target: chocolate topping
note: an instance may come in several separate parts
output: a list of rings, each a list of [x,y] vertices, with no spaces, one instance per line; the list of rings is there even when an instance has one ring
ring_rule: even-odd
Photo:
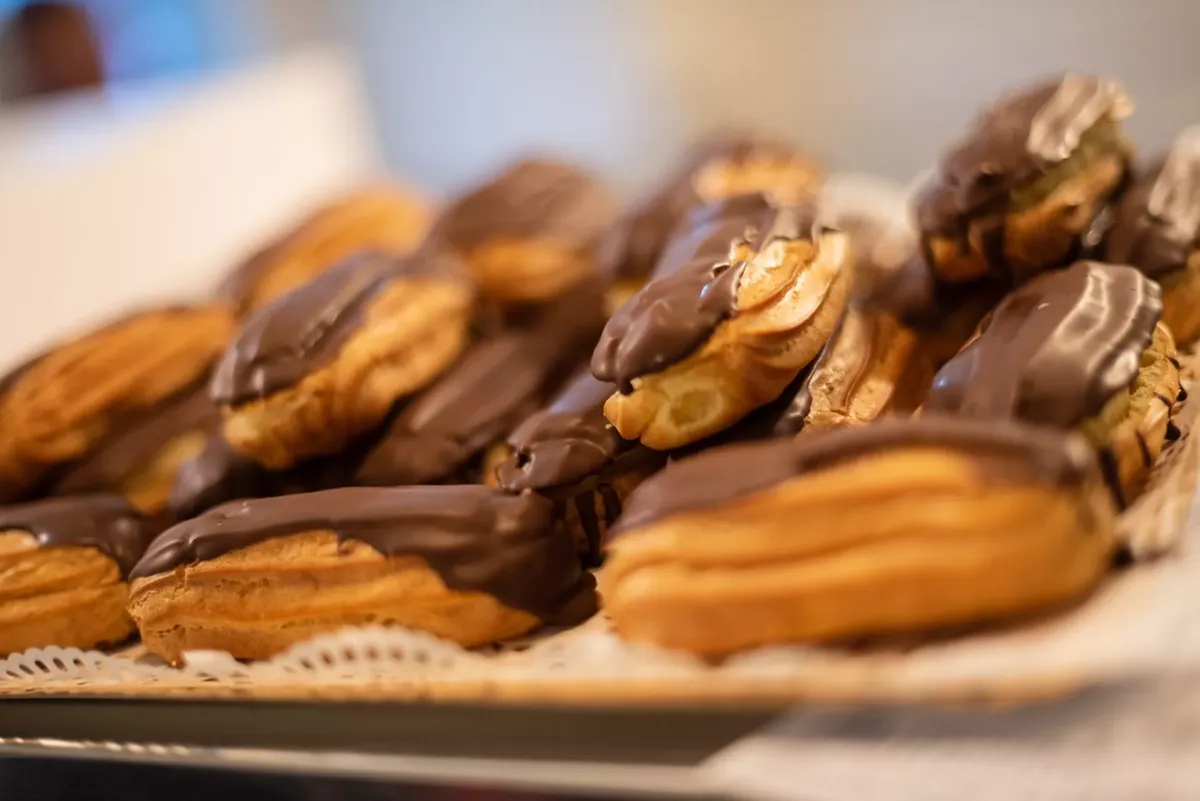
[[[1004,97],[975,120],[965,139],[944,155],[939,164],[939,176],[919,198],[916,211],[920,229],[927,233],[955,234],[961,231],[967,220],[993,208],[1006,206],[1012,191],[1027,185],[1073,154],[1085,133],[1105,119],[1118,120],[1128,115],[1132,105],[1119,84],[1096,77],[1069,75]]]
[[[717,506],[770,488],[791,478],[892,448],[929,447],[958,451],[973,459],[989,480],[1031,482],[1070,485],[1079,483],[1097,468],[1090,448],[1079,436],[1025,425],[1007,420],[982,422],[928,415],[919,418],[882,420],[870,425],[824,430],[798,439],[786,438],[714,449],[675,463],[643,482],[627,499],[625,512],[609,532],[610,537],[652,524],[669,516]]]
[[[332,362],[349,339],[362,328],[372,302],[392,279],[438,275],[457,276],[456,261],[430,248],[401,259],[375,254],[355,257],[258,310],[248,317],[239,334],[216,367],[210,387],[213,400],[221,404],[245,403],[294,385],[315,370]]]
[[[173,519],[179,520],[193,517],[214,506],[235,499],[253,498],[273,493],[268,472],[256,463],[235,453],[221,435],[214,432],[207,437],[204,449],[195,457],[183,463],[178,470],[173,488],[166,506]]]
[[[610,465],[618,454],[634,444],[621,438],[603,414],[603,405],[616,388],[611,384],[598,381],[587,371],[580,371],[546,409],[537,412],[519,425],[507,439],[514,452],[496,471],[500,487],[516,493],[528,489],[540,490],[580,481]]]
[[[513,608],[524,609],[544,619],[578,622],[595,611],[594,582],[580,567],[569,538],[554,524],[551,502],[534,494],[510,495],[496,488],[474,485],[436,487],[344,488],[298,495],[232,502],[172,527],[155,539],[130,575],[136,579],[163,573],[182,565],[212,559],[234,550],[271,539],[312,531],[333,531],[341,541],[352,539],[366,543],[385,556],[415,555],[425,560],[452,590],[486,592]]]
[[[650,282],[609,320],[592,356],[591,368],[597,379],[616,383],[623,392],[632,392],[632,379],[661,370],[687,356],[707,338],[721,322],[736,313],[737,288],[747,262],[733,260],[739,247],[748,246],[756,253],[776,238],[794,239],[812,236],[816,224],[813,210],[808,207],[776,207],[760,194],[742,196],[697,208],[666,251]]]
[[[1016,417],[1032,423],[1071,427],[1098,413],[1113,396],[1129,387],[1139,373],[1143,353],[1148,348],[1162,311],[1161,289],[1132,267],[1080,261],[1068,268],[1040,275],[1007,296],[982,324],[979,336],[939,371],[924,409],[987,418]]]
[[[1160,279],[1187,266],[1187,260],[1200,241],[1200,125],[1186,130],[1178,137],[1166,158],[1133,186],[1119,205],[1115,223],[1107,238],[1105,256],[1109,262],[1133,265],[1152,278]]]
[[[113,560],[118,566],[123,576],[127,576],[157,530],[149,520],[141,515],[122,496],[102,494],[57,498],[16,505],[0,507],[0,531],[26,531],[34,537],[39,547],[77,546],[94,547]]]
[[[127,480],[150,463],[172,439],[187,433],[212,429],[220,421],[218,409],[208,396],[207,381],[191,387],[146,411],[140,419],[131,421],[111,434],[84,458],[67,468],[56,480],[52,493],[58,495],[70,495],[102,491],[118,491]]]
[[[613,218],[613,202],[597,182],[587,174],[570,165],[556,161],[531,159],[518,162],[477,189],[459,199],[441,214],[429,238],[439,239],[464,252],[494,237],[533,238],[546,239],[575,249],[592,246]]]
[[[455,366],[405,409],[365,459],[355,476],[355,483],[373,485],[424,484],[447,480],[478,452],[505,436],[522,418],[538,406],[571,366],[578,363],[592,346],[604,322],[604,293],[599,281],[586,280],[543,309],[526,324],[475,344]]]

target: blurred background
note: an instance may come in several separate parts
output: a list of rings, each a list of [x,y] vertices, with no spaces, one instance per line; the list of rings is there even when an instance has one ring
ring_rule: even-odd
[[[437,194],[454,191],[503,159],[532,149],[550,149],[591,163],[628,191],[652,183],[686,142],[713,127],[736,125],[779,133],[807,144],[833,166],[880,173],[905,180],[932,161],[940,147],[985,99],[1024,80],[1068,69],[1102,73],[1124,81],[1139,105],[1129,128],[1144,148],[1158,148],[1181,127],[1200,118],[1200,52],[1192,41],[1200,21],[1200,4],[1187,0],[1097,3],[1092,0],[907,0],[567,0],[89,0],[78,4],[92,16],[106,79],[119,84],[172,75],[200,74],[257,62],[309,45],[341,46],[361,76],[387,165]],[[26,5],[16,0],[0,0],[0,20]]]
[[[517,155],[544,150],[588,164],[629,199],[655,185],[690,141],[717,128],[750,129],[795,140],[824,160],[830,169],[872,173],[909,185],[980,106],[1007,88],[1066,69],[1098,73],[1124,80],[1138,107],[1128,127],[1143,153],[1152,153],[1200,115],[1200,51],[1191,40],[1200,23],[1200,2],[1181,0],[1100,3],[1093,0],[602,0],[82,0],[76,3],[0,2],[0,291],[20,291],[27,302],[19,313],[0,317],[0,342],[45,339],[68,320],[80,326],[114,305],[144,302],[206,283],[277,228],[339,189],[386,169],[437,199],[455,193]]]

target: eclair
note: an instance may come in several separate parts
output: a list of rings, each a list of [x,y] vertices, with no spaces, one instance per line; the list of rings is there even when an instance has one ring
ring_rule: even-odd
[[[508,451],[495,467],[496,484],[513,493],[535,491],[552,499],[585,564],[596,565],[600,560],[605,532],[619,518],[626,495],[643,479],[662,467],[667,456],[621,437],[604,415],[603,408],[615,386],[598,381],[587,370],[578,373],[546,407],[521,422],[507,439]]]
[[[795,205],[811,201],[819,191],[824,177],[822,168],[800,150],[784,142],[748,136],[723,136],[696,145],[664,185],[622,217],[604,236],[600,248],[601,272],[612,277],[609,305],[610,313],[618,308],[642,286],[662,256],[669,239],[691,210],[700,205],[751,193],[763,193],[782,204]]]
[[[916,215],[927,259],[942,280],[955,284],[992,276],[1016,284],[1040,270],[1069,262],[1103,233],[1095,224],[1104,222],[1102,214],[1128,179],[1132,150],[1119,125],[1132,111],[1132,103],[1118,83],[1095,77],[1068,75],[1006,96],[976,119],[966,137],[941,157],[936,175],[916,200]]]
[[[481,484],[437,487],[350,488],[229,503],[169,529],[156,538],[132,572],[129,610],[149,651],[175,664],[188,650],[217,649],[245,659],[267,658],[295,643],[339,627],[369,624],[397,625],[422,630],[465,646],[476,646],[524,634],[544,623],[576,624],[596,612],[594,581],[580,566],[569,539],[555,523],[550,502],[531,492],[516,496]]]
[[[43,646],[90,648],[123,640],[134,630],[126,611],[127,590],[126,577],[155,532],[150,522],[118,495],[89,495],[45,500],[0,508],[0,656]]]
[[[478,340],[446,373],[406,406],[370,449],[354,474],[354,484],[386,486],[439,483],[468,478],[463,474],[488,447],[503,441],[516,425],[539,406],[590,352],[605,322],[603,284],[591,277],[571,288],[554,303],[534,311],[524,323],[513,325],[498,335]]]
[[[431,212],[420,200],[397,186],[373,186],[351,193],[312,213],[238,265],[222,283],[217,292],[219,298],[229,303],[241,314],[254,310],[295,289],[353,256],[368,252],[399,256],[409,253],[421,242],[431,222]]]
[[[108,492],[121,494],[143,513],[153,516],[166,509],[182,466],[202,453],[209,436],[220,426],[220,413],[209,397],[207,380],[202,380],[191,388],[149,410],[139,418],[115,430],[82,459],[72,464],[58,474],[50,490],[51,495],[65,496]]]
[[[467,344],[474,294],[453,256],[426,249],[402,260],[375,255],[354,258],[252,314],[215,368],[210,390],[223,412],[223,435],[235,451],[271,469],[285,469],[305,459],[339,452],[359,436],[379,426],[397,401],[425,387],[460,355]]]
[[[892,228],[880,219],[859,216],[848,219],[831,218],[848,235],[853,253],[854,283],[842,317],[787,408],[775,422],[775,433],[783,435],[838,426],[867,423],[887,413],[907,414],[918,408],[934,376],[936,355],[921,336],[922,329],[912,318],[920,309],[913,308],[914,303],[929,305],[929,286],[906,286],[924,278],[910,274],[922,268],[916,258],[915,238],[907,228]]]
[[[1162,312],[1161,289],[1133,267],[1080,261],[1065,269],[1043,273],[1007,296],[984,320],[975,338],[939,372],[924,405],[923,411],[987,419],[1014,418],[1037,424],[1081,431],[1098,451],[1106,474],[1121,503],[1135,497],[1170,436],[1178,436],[1170,420],[1181,389],[1179,364],[1170,331],[1159,322]]]
[[[549,301],[588,276],[596,276],[596,249],[601,235],[615,217],[614,201],[593,177],[573,166],[548,159],[521,160],[451,204],[436,220],[429,240],[450,246],[463,258],[483,297],[503,307]]]
[[[640,485],[629,498],[623,515],[611,532],[600,594],[616,632],[625,639],[717,657],[756,647],[791,642],[841,642],[884,635],[932,633],[1041,613],[1085,596],[1104,576],[1113,550],[1114,508],[1090,449],[1079,435],[1007,421],[976,421],[926,416],[715,449],[673,464]]]
[[[138,313],[52,348],[9,374],[0,385],[0,502],[19,500],[55,482],[56,475],[120,438],[122,432],[188,402],[234,334],[235,321],[229,310],[221,306],[164,308]],[[156,506],[157,491],[148,486],[160,483],[154,476],[169,472],[186,449],[171,436],[158,443],[144,442],[133,464],[114,483],[83,481],[75,487],[131,492],[131,496]],[[186,434],[187,425],[171,433]]]
[[[680,447],[716,433],[775,398],[818,353],[841,316],[851,280],[850,251],[845,234],[818,224],[814,208],[777,206],[762,195],[747,195],[696,209],[667,250],[648,284],[609,320],[590,361],[595,377],[619,387],[605,404],[605,414],[621,436],[660,450]]]
[[[1183,131],[1165,158],[1136,181],[1117,208],[1115,222],[1105,243],[1105,261],[1133,265],[1163,286],[1163,320],[1180,344],[1190,343],[1200,336],[1200,125]]]

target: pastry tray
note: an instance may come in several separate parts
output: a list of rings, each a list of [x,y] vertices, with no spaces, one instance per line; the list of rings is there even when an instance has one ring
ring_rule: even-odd
[[[50,647],[0,659],[0,721],[11,698],[208,699],[309,702],[428,702],[659,708],[723,703],[770,707],[797,701],[840,701],[1019,700],[1058,696],[1083,687],[1154,675],[1174,667],[1200,664],[1200,630],[1191,624],[1190,611],[1200,604],[1200,529],[1194,514],[1200,455],[1200,439],[1189,432],[1200,410],[1200,391],[1194,391],[1176,418],[1184,436],[1165,450],[1146,492],[1120,517],[1119,528],[1145,558],[1117,571],[1090,597],[1074,607],[1042,618],[940,639],[863,648],[781,646],[742,653],[716,666],[692,656],[626,644],[612,633],[602,615],[575,629],[549,633],[490,652],[469,651],[419,632],[379,628],[349,629],[299,644],[270,661],[246,664],[220,652],[192,652],[181,669],[153,660],[138,644],[112,653]],[[1193,389],[1199,356],[1192,354],[1184,359],[1185,386]]]

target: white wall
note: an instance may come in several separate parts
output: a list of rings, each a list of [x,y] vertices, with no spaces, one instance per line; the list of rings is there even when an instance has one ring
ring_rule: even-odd
[[[345,0],[337,7],[339,30],[359,51],[390,159],[398,168],[439,191],[451,191],[506,156],[537,146],[578,156],[613,175],[624,189],[645,186],[669,161],[672,153],[698,132],[724,124],[750,124],[783,133],[809,145],[836,167],[871,170],[905,180],[925,166],[979,105],[1007,86],[1064,69],[1095,71],[1125,80],[1140,108],[1129,128],[1147,150],[1159,147],[1184,125],[1200,120],[1200,3],[1195,0]]]

